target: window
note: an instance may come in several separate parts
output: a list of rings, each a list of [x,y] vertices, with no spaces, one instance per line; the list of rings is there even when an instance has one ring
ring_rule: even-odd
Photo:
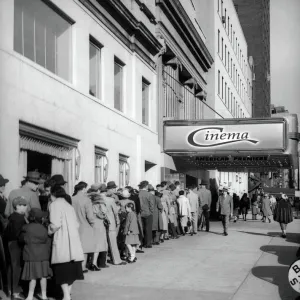
[[[230,30],[230,40],[232,44],[233,38],[233,30],[232,32],[233,28],[232,30],[232,25],[231,23]]]
[[[95,183],[104,183],[107,181],[108,171],[108,161],[107,154],[106,156],[108,150],[103,148],[97,147],[95,147]]]
[[[89,94],[95,97],[100,98],[101,88],[100,89],[101,85],[100,79],[101,75],[101,48],[99,44],[92,38],[90,39],[89,52]]]
[[[232,114],[233,106],[233,94],[231,91],[230,105],[230,111]]]
[[[130,167],[128,162],[129,158],[128,156],[121,154],[119,154],[119,186],[120,188],[124,188],[125,186],[129,185],[130,179]]]
[[[24,56],[66,80],[71,81],[71,63],[72,59],[71,46],[71,27],[73,22],[61,12],[52,4],[49,6],[42,1],[32,0],[15,0],[14,11],[14,50]]]
[[[220,30],[218,30],[218,46],[217,44],[218,50],[218,54],[220,54]],[[218,1],[218,3],[219,3],[219,2]]]
[[[221,0],[221,16],[223,16],[223,0]]]
[[[228,91],[227,102],[227,106],[229,109],[230,103],[230,89],[228,86]]]
[[[221,57],[223,61],[223,57],[224,45],[224,40],[222,37],[221,44],[222,50]]]
[[[228,54],[227,56],[228,58],[227,67],[228,73],[229,71],[230,67],[229,69],[230,63],[230,54],[228,50]]]
[[[114,62],[114,108],[120,111],[123,111],[123,71],[124,63],[122,63],[119,59],[115,57]]]
[[[235,49],[235,31],[233,31],[233,49]]]
[[[227,64],[227,45],[225,45],[225,67]]]
[[[225,83],[225,104],[227,107],[227,83]]]
[[[219,13],[220,9],[220,0],[217,0],[217,10]]]
[[[226,19],[227,13],[227,9],[225,9],[224,19],[225,17],[224,25],[226,29]]]
[[[236,36],[235,43],[236,41],[235,46],[235,52],[237,55],[237,38]]]
[[[230,30],[229,32],[230,26],[229,27],[230,23],[230,18],[228,15],[228,19],[227,32],[228,36],[229,34]]]
[[[222,92],[221,97],[223,100],[224,93],[223,88],[224,90],[224,79],[222,75]]]
[[[233,61],[231,57],[230,73],[231,78],[232,78],[233,68]]]
[[[218,95],[220,95],[220,72],[218,69]]]
[[[150,84],[147,80],[143,78],[142,81],[142,123],[146,125],[149,125],[149,88]]]

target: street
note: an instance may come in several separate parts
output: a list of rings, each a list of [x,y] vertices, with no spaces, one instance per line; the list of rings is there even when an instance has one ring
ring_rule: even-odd
[[[270,224],[249,220],[247,222],[241,221],[230,223],[229,236],[225,237],[222,234],[221,222],[211,222],[211,233],[199,232],[195,237],[186,236],[179,239],[167,241],[155,248],[149,249],[143,254],[138,254],[138,261],[134,264],[123,266],[114,266],[96,273],[88,272],[84,281],[75,283],[71,299],[153,299],[157,300],[164,299],[185,299],[244,300],[253,299],[257,300],[276,299],[292,300],[300,296],[289,286],[287,274],[290,265],[296,258],[295,254],[299,246],[300,236],[297,231],[300,227],[300,220],[295,220],[288,228],[287,241],[281,238],[278,223],[274,222]]]

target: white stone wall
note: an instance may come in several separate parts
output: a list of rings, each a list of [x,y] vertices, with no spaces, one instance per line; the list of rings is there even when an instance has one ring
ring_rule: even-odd
[[[157,130],[156,72],[147,65],[135,54],[131,52],[110,32],[75,1],[69,0],[60,1],[52,0],[57,6],[76,22],[72,27],[73,79],[71,83],[64,80],[19,54],[13,51],[13,5],[14,1],[8,0],[1,0],[0,5],[0,152],[0,172],[5,178],[9,178],[8,191],[19,186],[18,178],[19,130],[19,120],[27,122],[80,140],[79,147],[82,157],[80,180],[84,180],[91,184],[94,180],[94,145],[107,148],[110,164],[108,180],[115,180],[118,185],[119,173],[119,153],[128,155],[131,168],[131,178],[130,183],[134,186],[145,177],[144,160],[157,164],[146,177],[155,185],[160,179],[160,151],[158,143]],[[105,46],[101,50],[102,62],[102,92],[101,100],[89,95],[89,34]],[[114,54],[126,64],[124,79],[124,113],[118,111],[113,108],[113,98]],[[142,76],[151,82],[150,91],[150,125],[146,126],[142,124]]]

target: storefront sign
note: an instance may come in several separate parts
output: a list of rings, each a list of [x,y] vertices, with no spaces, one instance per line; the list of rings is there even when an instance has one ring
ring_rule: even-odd
[[[213,151],[250,151],[271,150],[284,151],[286,147],[286,130],[284,120],[273,121],[268,123],[255,123],[252,119],[251,122],[235,122],[222,124],[220,121],[208,126],[200,125],[191,125],[175,124],[169,125],[165,123],[164,148],[166,152],[199,152],[197,153]]]

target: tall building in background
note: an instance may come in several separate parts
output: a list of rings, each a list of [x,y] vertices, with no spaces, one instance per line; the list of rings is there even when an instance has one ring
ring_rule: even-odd
[[[271,112],[270,107],[270,27],[270,0],[233,0],[242,28],[248,44],[248,54],[254,58],[254,71],[253,98],[253,117],[269,117]]]

